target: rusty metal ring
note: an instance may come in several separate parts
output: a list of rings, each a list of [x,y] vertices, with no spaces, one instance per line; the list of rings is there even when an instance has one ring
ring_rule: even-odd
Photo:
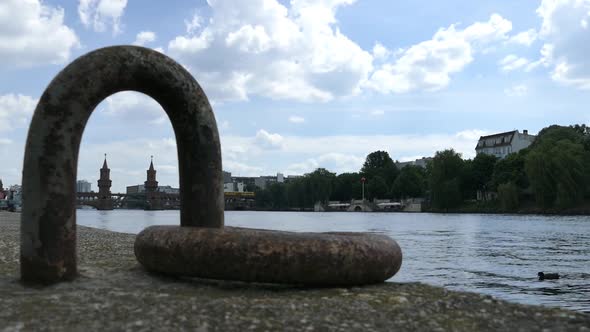
[[[317,286],[346,286],[368,284],[383,282],[397,273],[402,263],[402,252],[397,243],[389,237],[384,235],[360,233],[302,233],[228,227],[218,228],[185,227],[171,226],[153,226],[147,228],[137,236],[135,244],[135,255],[139,262],[150,271],[167,274],[216,279],[270,283],[299,284]]]
[[[65,68],[54,78],[41,97],[30,125],[25,152],[23,172],[23,209],[21,225],[21,279],[28,282],[50,283],[74,279],[77,275],[75,189],[78,154],[83,131],[92,112],[103,99],[119,91],[132,90],[144,93],[157,101],[168,115],[175,133],[178,153],[181,208],[180,227],[149,227],[136,238],[135,250],[138,260],[149,270],[172,274],[247,281],[337,285],[363,284],[383,281],[396,273],[401,266],[402,254],[396,242],[385,236],[354,233],[294,233],[246,229],[224,228],[223,183],[219,137],[215,119],[207,98],[195,79],[182,66],[163,54],[146,48],[131,46],[117,46],[96,50],[79,58]]]

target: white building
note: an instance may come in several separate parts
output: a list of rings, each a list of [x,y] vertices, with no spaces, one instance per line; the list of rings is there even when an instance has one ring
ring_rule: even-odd
[[[409,165],[418,166],[424,168],[427,166],[428,162],[432,161],[433,157],[422,157],[422,158],[412,161],[400,162],[396,162],[396,165],[398,169],[402,169],[404,167]]]
[[[477,154],[483,153],[496,156],[501,159],[505,158],[508,154],[517,152],[531,145],[537,136],[533,135],[529,135],[527,130],[523,130],[522,134],[517,130],[501,133],[485,136],[481,136],[475,149]]]
[[[243,182],[231,182],[229,183],[224,183],[224,192],[243,192],[245,191],[245,187]]]
[[[78,180],[77,183],[77,192],[83,193],[90,192],[91,192],[91,183],[85,180]]]
[[[277,176],[261,176],[257,178],[254,179],[254,185],[262,189],[266,189],[266,187],[272,183],[283,183],[285,182],[285,178],[283,174],[281,173],[277,173]]]

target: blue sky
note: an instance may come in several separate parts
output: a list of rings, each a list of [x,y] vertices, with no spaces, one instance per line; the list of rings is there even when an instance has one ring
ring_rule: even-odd
[[[164,53],[187,67],[205,90],[213,106],[221,136],[224,169],[236,175],[302,174],[321,166],[335,172],[358,171],[367,154],[378,149],[387,150],[394,159],[403,161],[434,154],[438,149],[453,148],[471,159],[479,135],[524,128],[534,133],[551,124],[590,123],[589,101],[590,77],[590,0],[485,1],[279,0],[140,1],[136,0],[1,0],[0,9],[0,178],[7,184],[20,183],[24,146],[29,122],[38,98],[52,78],[74,58],[100,47],[119,44],[143,45]],[[142,183],[152,154],[161,184],[178,185],[176,152],[172,129],[160,106],[142,94],[127,92],[113,95],[98,106],[84,133],[77,178],[92,181],[94,190],[103,154],[107,153],[113,181],[113,191],[123,191],[126,185]]]

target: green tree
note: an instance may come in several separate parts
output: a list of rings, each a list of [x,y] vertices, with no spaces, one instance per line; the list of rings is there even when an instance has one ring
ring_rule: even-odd
[[[552,206],[555,200],[556,193],[555,173],[556,169],[552,162],[551,157],[541,151],[533,150],[527,156],[525,162],[525,170],[534,192],[537,203],[541,206],[547,208]]]
[[[306,186],[306,196],[307,204],[305,205],[312,206],[317,202],[327,202],[332,194],[333,185],[336,175],[323,168],[318,168],[313,172],[305,175],[304,177]]]
[[[360,198],[361,195],[360,180],[362,176],[358,173],[342,173],[337,176],[334,181],[334,188],[332,193],[331,200],[340,201],[348,201],[352,199]]]
[[[478,187],[477,179],[475,177],[473,160],[463,160],[463,164],[461,170],[459,178],[460,190],[462,199],[466,200],[475,198]]]
[[[580,203],[588,193],[588,187],[590,183],[590,152],[584,147],[585,139],[584,132],[574,127],[551,126],[541,131],[536,141],[525,158],[525,171],[535,195],[537,203],[542,207],[547,208],[555,206],[559,208],[568,208]]]
[[[262,208],[271,208],[273,203],[272,202],[272,198],[270,192],[267,190],[256,187],[255,191],[255,202],[257,207]]]
[[[394,182],[391,191],[390,196],[397,199],[422,197],[424,195],[426,188],[426,171],[421,167],[413,165],[407,165],[401,169],[398,176]]]
[[[492,190],[497,190],[497,187],[501,184],[510,182],[515,184],[518,188],[525,189],[530,185],[524,169],[525,156],[528,151],[521,150],[517,153],[513,153],[500,160],[495,164],[491,180]]]
[[[361,170],[361,174],[367,178],[368,182],[372,180],[374,177],[379,176],[383,178],[387,186],[390,186],[398,175],[398,170],[395,164],[389,155],[386,151],[376,151],[368,154]]]
[[[366,197],[370,200],[377,198],[377,199],[381,199],[388,198],[389,194],[389,189],[386,182],[384,178],[378,175],[373,177],[365,183],[366,193]]]
[[[287,197],[289,206],[292,207],[302,209],[306,206],[305,203],[305,187],[304,178],[299,178],[289,182],[287,185]]]
[[[452,149],[437,152],[430,167],[430,182],[432,202],[435,207],[448,210],[450,208],[457,207],[462,201],[461,183],[461,178],[463,174],[463,168],[464,162],[459,154]]]
[[[271,207],[273,209],[280,210],[287,209],[288,205],[287,189],[285,184],[281,183],[270,183],[266,191],[270,194]]]
[[[494,170],[495,165],[498,159],[495,156],[482,153],[479,153],[473,160],[471,164],[471,169],[470,169],[472,177],[471,177],[473,184],[475,190],[482,192],[485,200],[486,193],[492,189],[492,178]]]
[[[519,205],[519,190],[515,183],[510,182],[508,183],[500,184],[498,187],[498,199],[500,203],[501,209],[504,211],[513,211],[517,209]]]

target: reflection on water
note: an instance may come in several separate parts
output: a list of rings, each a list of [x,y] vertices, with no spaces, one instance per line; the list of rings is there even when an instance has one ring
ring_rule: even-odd
[[[474,291],[521,303],[558,306],[580,311],[590,312],[590,217],[515,216],[511,215],[476,215],[380,213],[310,213],[231,211],[225,213],[226,225],[255,228],[263,228],[292,231],[359,231],[386,234],[396,239],[402,248],[404,257],[402,268],[392,281],[409,282],[417,281],[458,290]],[[149,211],[127,210],[104,211],[78,210],[78,224],[125,233],[137,233],[148,226],[158,224],[179,224],[179,211]],[[538,271],[559,273],[562,277],[558,280],[537,281]]]

